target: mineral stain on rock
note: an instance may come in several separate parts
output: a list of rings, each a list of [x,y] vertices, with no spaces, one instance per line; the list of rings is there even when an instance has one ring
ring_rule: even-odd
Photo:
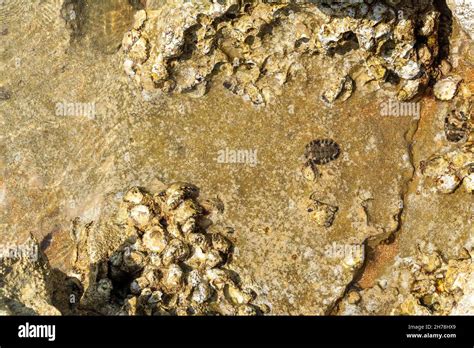
[[[444,51],[437,44],[443,42],[445,34],[439,24],[441,13],[432,1],[426,0],[416,3],[409,1],[388,2],[384,1],[334,2],[298,1],[233,1],[213,2],[198,0],[191,5],[180,1],[152,2],[136,14],[135,26],[124,36],[123,47],[126,57],[123,69],[142,91],[145,99],[150,100],[165,92],[187,93],[196,96],[203,96],[219,74],[224,81],[224,87],[256,105],[265,104],[282,93],[282,86],[299,74],[304,76],[309,73],[304,65],[304,60],[318,54],[327,55],[329,60],[336,56],[359,56],[345,61],[344,70],[355,71],[361,60],[365,61],[366,80],[386,81],[390,74],[400,81],[399,94],[401,99],[410,99],[421,93],[436,74],[436,65]],[[338,67],[334,66],[331,87],[321,96],[329,105],[339,98],[343,101],[350,97],[354,88],[354,82],[350,76],[340,77]],[[161,18],[168,18],[165,24]]]
[[[257,295],[250,287],[244,287],[238,274],[230,268],[231,258],[234,247],[226,232],[208,232],[207,228],[212,222],[205,216],[209,214],[198,201],[199,192],[196,186],[188,183],[179,182],[170,185],[159,193],[152,194],[136,186],[128,190],[113,215],[105,218],[102,223],[86,227],[96,232],[87,234],[91,239],[82,241],[86,243],[97,243],[99,239],[94,239],[93,235],[108,237],[107,225],[112,224],[119,228],[112,233],[119,233],[122,241],[117,249],[106,245],[94,252],[105,256],[97,260],[91,269],[90,264],[94,257],[90,251],[80,255],[79,262],[75,267],[83,279],[88,279],[91,273],[96,274],[94,281],[87,284],[79,308],[104,314],[147,315],[256,315],[262,313],[262,309],[254,303]]]

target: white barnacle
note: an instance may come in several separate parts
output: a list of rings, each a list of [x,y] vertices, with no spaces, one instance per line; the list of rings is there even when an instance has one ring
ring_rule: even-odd
[[[182,270],[179,265],[175,264],[172,264],[168,266],[168,267],[165,271],[163,276],[162,283],[165,289],[170,292],[176,292],[183,284],[183,278],[184,274]]]
[[[151,251],[159,253],[163,251],[167,246],[170,239],[167,232],[159,225],[155,225],[150,228],[146,230],[143,236],[143,243],[146,248]]]
[[[176,208],[180,204],[187,198],[194,198],[198,195],[198,191],[197,187],[188,183],[179,182],[172,184],[167,188],[166,193],[166,205],[172,209]]]
[[[134,222],[135,226],[141,229],[145,228],[148,224],[150,220],[151,216],[151,214],[149,208],[145,205],[138,205],[133,207],[130,211],[130,216]]]

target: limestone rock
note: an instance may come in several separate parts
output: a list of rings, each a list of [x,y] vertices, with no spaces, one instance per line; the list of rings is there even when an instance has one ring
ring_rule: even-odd
[[[452,11],[454,16],[462,27],[470,37],[474,40],[474,2],[469,0],[448,0],[447,3]]]

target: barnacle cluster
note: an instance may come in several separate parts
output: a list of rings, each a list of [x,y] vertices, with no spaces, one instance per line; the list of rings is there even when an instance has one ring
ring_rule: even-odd
[[[444,193],[453,193],[461,184],[467,192],[474,193],[474,142],[472,129],[473,125],[472,112],[472,104],[469,97],[463,96],[458,96],[454,101],[444,120],[444,128],[446,140],[453,144],[453,148],[436,153],[420,163],[420,169],[423,176],[423,185],[429,187],[433,187],[437,192]]]
[[[430,243],[422,242],[418,246],[415,256],[398,259],[385,277],[381,278],[376,286],[359,291],[355,289],[351,290],[340,304],[338,310],[340,314],[430,315],[447,315],[472,310],[472,301],[469,294],[469,286],[472,282],[473,268],[472,257],[466,249],[464,255],[457,258],[448,259]]]
[[[467,192],[474,192],[474,143],[470,142],[460,147],[442,154],[436,154],[421,163],[421,170],[426,180],[428,186],[434,186],[437,191],[441,193],[453,193],[461,184],[465,188]]]
[[[65,0],[62,5],[61,12],[61,16],[64,20],[68,29],[71,33],[71,37],[75,38],[79,36],[83,33],[83,28],[84,24],[83,21],[85,9],[85,0]]]
[[[116,224],[122,226],[122,232],[127,234],[126,241],[105,260],[101,262],[95,275],[95,281],[91,284],[82,301],[85,307],[104,308],[108,314],[145,315],[255,315],[261,313],[260,308],[252,303],[257,294],[249,288],[243,288],[238,274],[227,267],[234,247],[228,237],[218,232],[206,233],[209,223],[206,217],[206,209],[197,201],[198,189],[194,185],[185,183],[174,183],[165,190],[153,195],[137,187],[131,188],[125,195],[116,215]]]
[[[366,81],[396,81],[399,85],[398,98],[405,100],[415,97],[436,73],[435,69],[440,53],[439,21],[440,15],[432,0],[413,1],[409,0],[320,1],[260,0],[256,1],[240,0],[199,0],[191,2],[174,1],[156,2],[150,1],[145,9],[137,12],[133,28],[125,34],[122,46],[125,53],[124,69],[129,76],[139,84],[145,98],[152,98],[158,92],[190,93],[200,96],[205,94],[215,75],[222,73],[225,87],[255,104],[263,104],[273,96],[281,93],[282,86],[299,71],[305,71],[303,57],[320,54],[332,57],[356,52],[353,65],[360,65],[364,60],[367,74]],[[337,76],[334,90],[324,92],[322,98],[331,104],[337,98],[347,99],[353,91],[353,82],[350,76]]]

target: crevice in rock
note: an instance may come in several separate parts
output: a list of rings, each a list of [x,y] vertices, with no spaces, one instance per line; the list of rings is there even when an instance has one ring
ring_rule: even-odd
[[[346,288],[342,296],[336,300],[332,306],[328,309],[327,314],[330,315],[337,315],[338,304],[344,299],[351,290],[360,290],[357,284],[365,274],[368,265],[376,261],[374,249],[381,244],[389,245],[395,243],[403,227],[403,222],[404,214],[406,214],[406,195],[408,194],[410,186],[414,179],[416,174],[416,167],[414,160],[413,144],[418,130],[421,117],[420,118],[415,120],[411,125],[409,129],[405,132],[404,136],[407,146],[407,153],[409,157],[409,161],[412,168],[410,177],[403,182],[400,195],[401,205],[399,211],[394,217],[397,222],[396,228],[368,238],[364,241],[365,251],[365,259],[363,265],[354,274],[353,278]]]

